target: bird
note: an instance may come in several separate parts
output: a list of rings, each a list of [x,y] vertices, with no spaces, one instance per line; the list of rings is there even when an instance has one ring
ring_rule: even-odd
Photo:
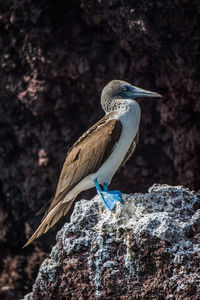
[[[160,94],[142,89],[122,80],[111,80],[103,89],[101,95],[101,105],[105,115],[95,124],[86,131],[74,144],[68,152],[60,175],[55,194],[50,204],[43,217],[39,226],[24,246],[25,247],[50,229],[63,216],[67,214],[75,199],[82,191],[95,187],[98,195],[109,210],[113,209],[117,202],[122,202],[122,195],[119,190],[109,191],[108,187],[114,175],[127,161],[132,155],[139,140],[139,129],[141,114],[140,104],[135,100],[140,97],[154,97],[158,98],[162,97]]]

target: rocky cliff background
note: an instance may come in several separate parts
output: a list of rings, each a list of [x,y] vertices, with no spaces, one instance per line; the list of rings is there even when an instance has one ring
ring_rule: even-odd
[[[123,192],[144,192],[154,182],[173,184],[181,184],[195,190],[199,189],[200,173],[200,99],[199,71],[200,67],[200,4],[198,0],[170,1],[132,1],[70,0],[66,1],[0,0],[0,190],[0,274],[1,298],[18,299],[30,289],[41,262],[51,248],[55,240],[55,234],[62,222],[47,235],[23,251],[22,246],[38,224],[41,216],[34,216],[40,208],[53,195],[61,167],[67,151],[76,139],[89,127],[103,115],[99,102],[101,90],[108,81],[115,78],[126,80],[135,85],[161,93],[165,97],[161,100],[151,99],[140,99],[142,114],[140,140],[136,153],[126,166],[115,176],[112,186],[117,187]],[[87,199],[95,192],[93,191],[83,194]]]

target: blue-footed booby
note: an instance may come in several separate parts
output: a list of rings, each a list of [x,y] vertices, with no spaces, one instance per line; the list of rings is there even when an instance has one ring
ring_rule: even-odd
[[[139,139],[139,128],[141,112],[139,104],[135,99],[139,97],[161,97],[160,94],[142,89],[132,85],[127,82],[120,80],[113,80],[104,87],[101,96],[101,105],[106,115],[81,136],[68,152],[60,176],[54,198],[51,202],[42,220],[40,225],[25,245],[29,245],[32,241],[48,231],[61,217],[66,215],[78,194],[85,190],[96,187],[97,192],[104,203],[109,209],[113,209],[117,201],[122,201],[122,197],[120,191],[109,191],[108,187],[114,175],[119,168],[126,163],[134,151]]]

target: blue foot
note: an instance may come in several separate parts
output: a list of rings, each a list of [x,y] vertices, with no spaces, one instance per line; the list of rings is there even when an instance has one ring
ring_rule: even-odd
[[[106,183],[103,184],[103,189],[105,190],[102,190],[98,183],[97,179],[94,180],[94,181],[96,188],[98,194],[106,206],[109,210],[112,210],[117,202],[121,202],[122,200],[122,196],[120,192],[116,190],[114,191],[108,191],[108,184]]]

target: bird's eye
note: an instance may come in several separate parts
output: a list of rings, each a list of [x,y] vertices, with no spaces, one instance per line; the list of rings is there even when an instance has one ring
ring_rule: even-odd
[[[125,85],[122,89],[123,91],[127,91],[128,89]]]

